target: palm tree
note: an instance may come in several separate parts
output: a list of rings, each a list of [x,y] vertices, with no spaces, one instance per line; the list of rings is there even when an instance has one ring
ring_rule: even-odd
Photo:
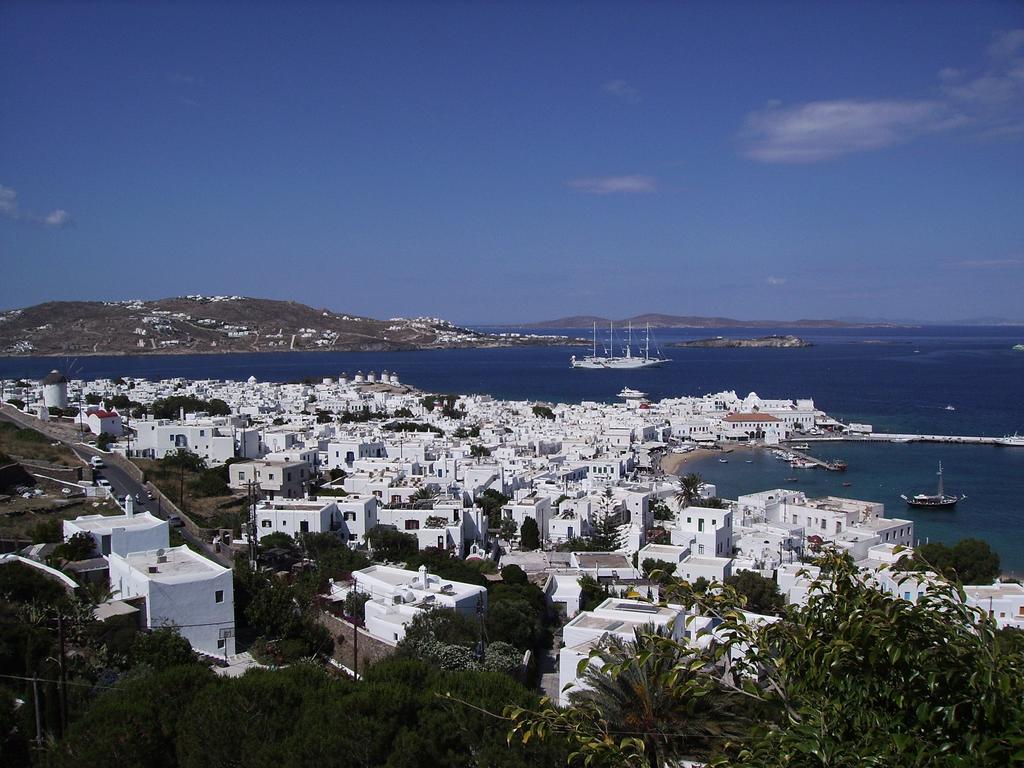
[[[701,500],[700,492],[704,484],[703,478],[698,473],[689,473],[678,478],[679,487],[674,496],[675,501],[679,504],[680,509],[699,504]]]
[[[740,735],[744,729],[743,719],[736,710],[736,698],[707,683],[710,677],[690,670],[693,650],[669,640],[664,628],[653,631],[649,628],[634,630],[634,641],[626,641],[610,634],[595,655],[602,665],[590,664],[579,680],[586,687],[568,694],[572,705],[595,708],[607,725],[608,734],[617,740],[627,735],[643,740],[645,758],[650,766],[661,766],[677,758],[704,754],[719,741]]]

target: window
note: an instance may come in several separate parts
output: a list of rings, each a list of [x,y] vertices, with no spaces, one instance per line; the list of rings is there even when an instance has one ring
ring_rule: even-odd
[[[356,513],[352,511],[345,511],[343,518],[346,521],[356,521]]]
[[[238,474],[238,480],[240,481],[244,481],[245,479],[245,471],[241,470],[239,470],[237,474]]]
[[[698,521],[698,532],[703,532],[704,530],[704,524],[705,522],[703,518],[699,518]]]
[[[309,532],[309,525],[308,521],[300,521],[300,532],[305,533]]]
[[[703,544],[699,544],[698,547],[698,552],[699,556],[704,554],[704,550],[705,548]]]
[[[405,520],[405,530],[419,530],[420,525],[418,520]]]
[[[272,473],[268,473],[268,479],[270,480],[274,480],[274,474]]]
[[[262,520],[261,523],[261,527],[265,528],[269,528],[272,527],[272,522],[269,520]]]
[[[224,603],[224,590],[215,590],[215,603]]]
[[[226,640],[222,638],[223,639],[218,639],[217,644],[218,649],[223,649],[225,648]]]

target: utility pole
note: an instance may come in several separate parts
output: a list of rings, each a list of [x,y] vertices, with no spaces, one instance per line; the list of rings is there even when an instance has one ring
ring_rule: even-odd
[[[59,610],[57,615],[59,642],[59,669],[60,693],[61,737],[66,732],[68,719],[67,683],[66,676],[66,648],[63,615]]]
[[[248,523],[249,543],[249,553],[251,566],[255,567],[257,562],[258,554],[257,526],[256,511],[258,493],[255,481],[250,480],[248,484],[248,493],[249,515]]]
[[[32,682],[33,697],[35,714],[36,736],[36,748],[42,750],[42,733],[41,716],[38,686],[38,678],[33,675]]]

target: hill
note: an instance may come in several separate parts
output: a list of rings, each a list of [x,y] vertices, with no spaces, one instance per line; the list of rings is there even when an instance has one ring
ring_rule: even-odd
[[[490,334],[462,328],[438,318],[396,318],[381,320],[344,314],[292,302],[234,296],[190,296],[148,301],[135,300],[111,302],[50,302],[0,313],[0,355],[93,355],[248,352],[305,350],[369,351],[566,344],[566,337],[514,336]]]
[[[891,326],[893,323],[862,323],[846,322],[838,320],[804,319],[790,321],[776,320],[740,320],[722,317],[682,316],[657,313],[649,313],[614,321],[607,318],[591,316],[573,316],[527,324],[520,327],[533,328],[564,328],[568,329],[591,328],[595,322],[600,326],[613,322],[617,326],[623,326],[630,322],[635,326],[649,325],[656,328],[756,328],[760,327],[775,328],[831,328],[881,326]]]

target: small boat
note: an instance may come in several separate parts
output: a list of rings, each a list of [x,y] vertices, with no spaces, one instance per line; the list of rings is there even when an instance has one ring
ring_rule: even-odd
[[[847,481],[848,482],[843,482],[842,485],[844,487],[849,487],[853,484],[852,483]]]
[[[787,478],[784,478],[785,482],[799,482],[799,478],[795,477],[791,477]]]
[[[717,460],[720,462],[718,463],[728,463],[728,459],[721,458]]]
[[[799,444],[794,444],[789,447],[794,450],[799,450],[803,451],[810,450],[810,446],[806,443]]]
[[[1024,447],[1024,437],[1015,433],[1013,436],[1007,436],[995,440],[995,445],[1006,447]]]
[[[956,409],[953,405],[949,404],[947,404],[944,409],[944,410],[949,411],[955,411]]]
[[[744,462],[750,464],[754,462],[752,461],[754,460],[748,459]]]
[[[811,469],[815,467],[817,463],[800,459],[795,459],[790,462],[790,466],[794,468],[801,469]]]
[[[916,508],[939,509],[951,509],[960,501],[964,500],[966,496],[948,495],[944,493],[941,461],[937,471],[938,485],[936,494],[926,494],[920,493],[910,497],[904,495],[900,497],[911,507]]]

